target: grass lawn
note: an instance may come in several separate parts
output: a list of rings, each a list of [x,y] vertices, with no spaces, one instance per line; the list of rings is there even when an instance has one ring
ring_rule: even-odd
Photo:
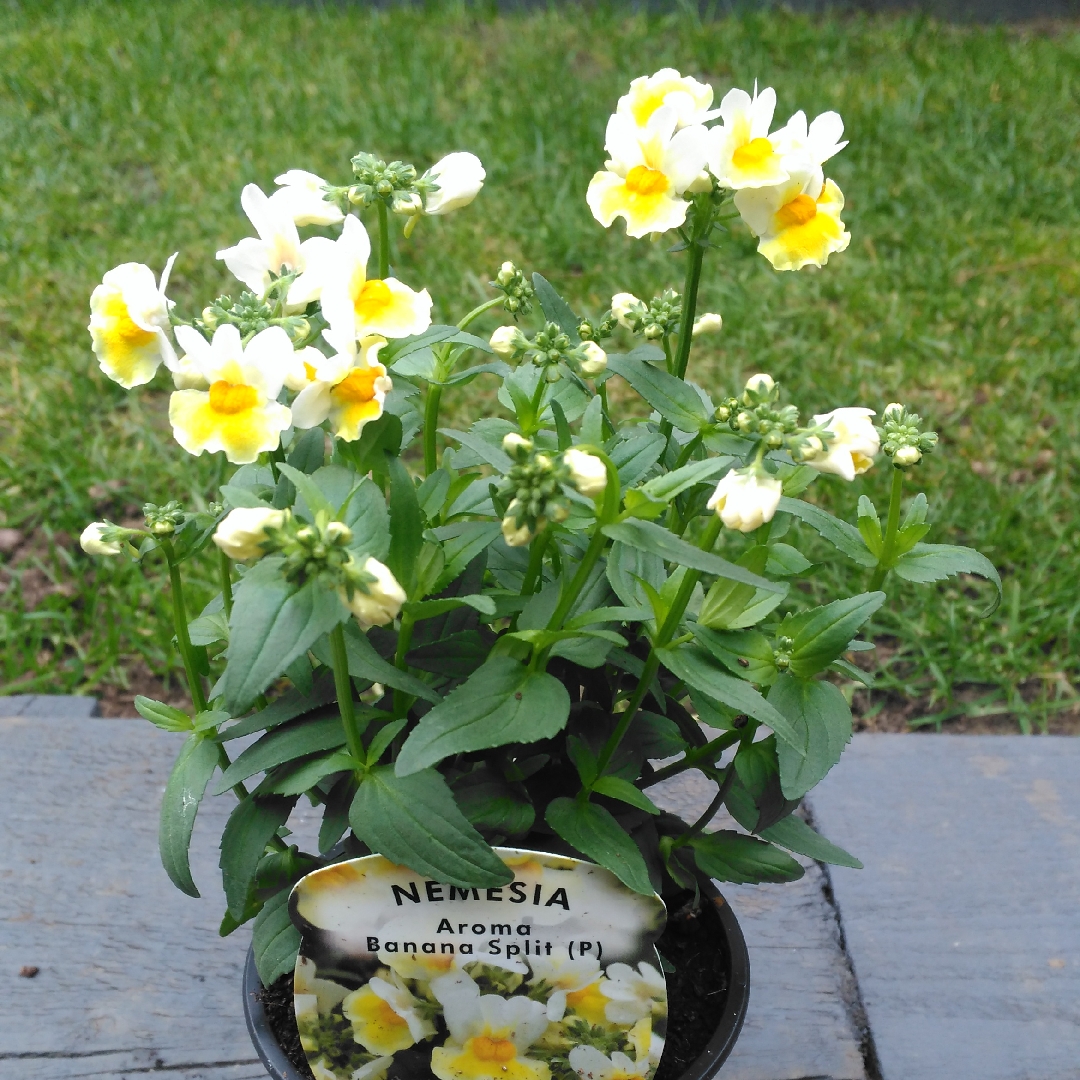
[[[959,581],[903,596],[905,615],[879,613],[879,690],[855,698],[867,726],[929,716],[968,726],[987,714],[1029,728],[1075,729],[1080,562],[1080,364],[1080,31],[1069,25],[1048,33],[943,26],[923,19],[807,18],[778,13],[698,24],[688,19],[571,11],[502,18],[441,4],[426,13],[252,3],[0,4],[0,675],[3,693],[93,693],[121,706],[134,690],[155,690],[172,663],[166,585],[158,566],[85,558],[74,539],[89,519],[133,517],[144,500],[197,502],[213,496],[217,464],[180,451],[166,425],[168,375],[127,394],[98,372],[86,330],[89,294],[107,268],[131,259],[159,267],[179,249],[171,294],[186,310],[236,286],[213,253],[250,232],[238,204],[240,186],[301,166],[339,183],[359,148],[425,165],[450,149],[472,149],[486,163],[488,185],[470,210],[424,224],[400,251],[401,277],[429,288],[444,321],[489,294],[484,285],[505,257],[550,277],[580,309],[598,312],[617,289],[649,296],[682,280],[682,257],[595,224],[583,200],[587,181],[602,161],[605,120],[631,77],[669,64],[712,82],[719,96],[730,86],[775,85],[781,120],[797,108],[841,111],[852,143],[829,168],[847,197],[851,248],[819,273],[776,274],[743,231],[706,261],[702,309],[723,312],[725,325],[690,373],[717,395],[757,370],[773,372],[807,408],[908,401],[941,431],[941,450],[920,470],[938,527],[927,540],[975,545],[996,563],[1005,581],[1005,603],[991,619],[979,620],[990,596],[981,586]],[[835,510],[851,518],[860,492],[884,504],[888,477],[878,469],[853,486],[818,484]],[[446,401],[463,416],[494,405],[473,387]],[[854,572],[826,556],[816,581]]]

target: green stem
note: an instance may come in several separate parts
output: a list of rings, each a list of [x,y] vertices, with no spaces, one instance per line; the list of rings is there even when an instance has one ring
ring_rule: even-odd
[[[877,591],[882,584],[894,561],[895,541],[899,526],[903,481],[903,470],[894,467],[888,517],[882,552],[868,590]]]
[[[696,312],[697,297],[705,248],[701,243],[691,243],[682,300],[682,309],[674,374],[681,379],[685,377],[692,341],[692,330]]]
[[[723,779],[714,798],[706,809],[690,828],[677,839],[672,846],[676,848],[684,845],[700,833],[721,808],[736,775],[733,761],[727,768]]]
[[[384,280],[390,276],[390,249],[388,209],[386,203],[380,199],[377,203],[379,234],[379,278]]]
[[[682,758],[657,771],[650,776],[644,787],[651,786],[689,769],[697,766],[699,762],[706,761],[711,765],[718,756],[741,739],[741,733],[738,729],[726,732],[703,746],[686,751]]]
[[[415,623],[414,617],[404,612],[401,617],[395,656],[395,665],[398,669],[403,671],[407,670],[406,656],[410,647]],[[414,700],[413,696],[395,688],[393,697],[394,717],[399,718],[406,716]]]
[[[533,595],[542,573],[544,555],[551,533],[550,528],[546,528],[535,537],[531,544],[529,562],[523,581],[521,591],[522,596]]]
[[[196,713],[204,712],[208,708],[200,677],[195,664],[189,633],[182,579],[171,541],[163,539],[161,546],[168,562],[170,577],[174,625],[178,646],[181,654],[193,706]]]
[[[219,550],[219,567],[224,611],[227,619],[231,618],[233,606],[233,595],[231,573],[231,561],[224,551]]]
[[[424,424],[424,462],[425,476],[429,475],[438,468],[438,462],[436,438],[437,434],[439,412],[443,387],[433,384],[428,387],[425,405]]]
[[[332,663],[338,704],[349,750],[353,757],[360,762],[365,761],[365,753],[361,738],[361,729],[356,720],[352,696],[352,685],[348,667],[348,660],[343,626],[340,622],[329,634],[332,651]]]
[[[673,360],[670,343],[670,335],[666,334],[662,338],[662,347],[665,355],[666,365],[668,372],[673,374]]]
[[[457,326],[459,330],[465,330],[481,315],[492,308],[504,303],[506,297],[500,296],[484,302],[472,310],[458,322]]]
[[[671,641],[702,572],[694,569],[687,569],[684,579],[666,618],[659,630],[629,704],[600,754],[597,765],[597,776],[602,776],[607,765],[610,761],[634,719],[659,667],[659,650]],[[711,552],[722,526],[719,516],[713,515],[700,544],[702,550]]]

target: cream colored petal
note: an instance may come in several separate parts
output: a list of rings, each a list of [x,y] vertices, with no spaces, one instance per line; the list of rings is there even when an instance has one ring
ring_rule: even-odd
[[[219,250],[216,254],[216,258],[222,260],[231,273],[250,290],[257,295],[262,295],[270,283],[269,265],[270,261],[270,254],[268,245],[260,239],[248,237],[242,240],[236,245],[230,248]]]
[[[298,394],[291,406],[293,423],[297,428],[306,429],[318,426],[327,419],[333,406],[330,390],[330,385],[322,381],[316,381],[309,384]]]

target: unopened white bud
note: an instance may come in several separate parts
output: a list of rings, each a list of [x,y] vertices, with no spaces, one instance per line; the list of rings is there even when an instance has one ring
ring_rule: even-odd
[[[212,538],[214,543],[230,558],[236,561],[244,561],[260,557],[263,553],[263,545],[267,539],[266,528],[280,528],[285,520],[285,510],[269,508],[244,507],[232,510],[218,526]]]
[[[521,453],[527,454],[531,452],[534,445],[532,441],[515,432],[510,432],[502,439],[502,448],[509,456],[516,457]]]
[[[629,313],[635,309],[639,309],[643,306],[640,300],[632,294],[627,292],[621,292],[613,295],[611,302],[611,311],[621,325],[628,329],[634,329],[628,320]]]
[[[708,192],[712,190],[713,183],[711,177],[707,171],[702,170],[694,179],[687,188],[686,191],[692,194]]]
[[[706,313],[695,320],[692,329],[692,336],[696,337],[702,334],[718,333],[722,328],[723,324],[723,320],[721,315],[717,313]]]
[[[346,545],[353,539],[353,532],[347,525],[339,521],[330,521],[325,528],[325,536],[327,541],[332,544]]]
[[[517,269],[515,265],[512,261],[507,260],[502,263],[496,278],[498,284],[505,286],[509,285],[514,279],[516,275]]]
[[[902,446],[894,453],[893,458],[894,464],[904,467],[911,466],[919,462],[922,456],[922,452],[917,446]]]
[[[104,542],[101,538],[102,531],[111,526],[106,522],[95,522],[88,525],[80,535],[80,546],[84,552],[91,555],[112,556],[120,554],[122,550],[122,544],[118,541]]]
[[[499,327],[493,332],[489,340],[489,344],[495,354],[505,359],[511,358],[518,350],[518,343],[521,335],[517,327],[508,325]]]
[[[587,358],[580,363],[581,373],[587,377],[593,378],[607,369],[607,354],[603,348],[593,341],[587,341],[583,347]]]
[[[810,436],[805,441],[802,446],[800,453],[803,461],[811,461],[815,459],[824,452],[824,446],[821,439],[816,436]]]
[[[520,547],[525,546],[531,541],[533,534],[527,523],[518,526],[515,516],[511,513],[507,513],[501,524],[502,535],[507,545],[511,547]]]
[[[771,392],[775,388],[775,383],[772,377],[765,373],[758,373],[750,377],[747,381],[745,387],[749,391],[753,391],[762,396]]]
[[[399,194],[395,197],[392,204],[392,211],[396,214],[404,216],[415,216],[423,213],[424,207],[421,197],[416,192]]]
[[[361,568],[365,573],[374,577],[375,581],[366,583],[367,593],[357,588],[350,599],[344,589],[339,590],[340,597],[355,618],[361,630],[383,625],[395,619],[407,598],[405,593],[390,569],[372,557],[365,560]]]
[[[437,183],[439,189],[427,196],[424,208],[427,214],[439,215],[448,213],[471,203],[482,188],[486,173],[478,157],[468,152],[456,152],[447,155],[429,169],[426,176]]]
[[[731,471],[721,479],[706,506],[717,513],[726,527],[743,532],[751,532],[765,523],[771,521],[777,510],[782,493],[782,483],[775,477],[749,472]]]
[[[602,460],[594,455],[575,449],[568,449],[563,455],[563,461],[570,472],[570,481],[582,495],[592,498],[599,496],[606,489],[608,480],[606,466]]]
[[[883,411],[883,419],[893,418],[899,420],[904,411],[904,406],[900,403],[893,402],[887,405]]]

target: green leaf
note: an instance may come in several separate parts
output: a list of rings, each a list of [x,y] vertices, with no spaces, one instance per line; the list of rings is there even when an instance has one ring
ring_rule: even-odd
[[[770,685],[777,675],[772,644],[764,634],[753,630],[721,632],[712,630],[699,624],[692,627],[695,638],[717,659],[736,675],[745,680],[762,685]]]
[[[231,719],[228,713],[222,710],[206,710],[196,714],[193,720],[193,724],[195,731],[201,734],[209,734],[211,738],[216,734],[217,728]]]
[[[790,856],[765,841],[728,830],[723,830],[694,837],[690,842],[699,869],[713,879],[743,884],[753,883],[794,881],[802,877],[804,872],[802,866]]]
[[[294,970],[301,940],[300,934],[291,921],[289,910],[290,887],[285,887],[265,902],[253,924],[252,946],[259,977],[264,987],[270,986],[281,976]]]
[[[507,473],[513,465],[512,460],[500,447],[488,442],[484,437],[475,432],[462,432],[452,429],[439,429],[440,434],[457,441],[478,455],[482,461],[496,469],[501,474]]]
[[[160,812],[159,835],[159,848],[162,864],[172,882],[186,894],[195,897],[201,896],[192,879],[189,863],[189,848],[194,821],[207,784],[218,764],[219,756],[217,744],[194,733],[184,743],[174,765],[165,789]]]
[[[718,457],[697,461],[693,461],[673,471],[651,479],[642,486],[641,491],[650,498],[667,502],[694,485],[704,482],[727,470],[735,459],[728,457]]]
[[[593,782],[591,789],[597,793],[623,802],[645,811],[650,814],[657,815],[661,813],[660,809],[638,788],[627,780],[611,775],[606,775]]]
[[[241,711],[299,656],[308,650],[312,644],[348,617],[348,612],[336,594],[315,581],[309,581],[298,589],[281,574],[282,558],[269,556],[257,563],[242,579],[237,589],[230,625],[229,659],[221,682],[221,692],[226,707],[234,716]]]
[[[408,665],[424,671],[460,678],[474,672],[487,659],[490,649],[488,642],[475,628],[454,633],[411,650],[406,657]]]
[[[738,711],[752,717],[772,729],[780,740],[792,747],[796,756],[800,753],[803,741],[800,733],[792,724],[786,715],[744,681],[726,674],[715,660],[700,646],[685,644],[674,648],[666,648],[659,651],[661,662],[682,680],[707,695]]]
[[[432,618],[463,606],[467,606],[486,616],[496,616],[496,606],[493,598],[480,594],[473,594],[463,596],[423,601],[411,601],[403,605],[403,610],[418,621]]]
[[[220,489],[223,500],[229,508],[257,508],[264,509],[270,506],[268,502],[260,498],[254,490],[234,484],[223,485]]]
[[[806,678],[824,669],[847,649],[848,644],[857,631],[885,600],[887,594],[873,591],[846,598],[785,618],[777,633],[792,639],[790,673],[796,676]]]
[[[714,418],[697,392],[684,381],[651,364],[625,356],[609,355],[607,369],[621,376],[665,419],[681,431],[696,433],[712,425]]]
[[[325,459],[325,432],[318,426],[296,434],[287,458],[288,464],[306,474],[311,474],[322,467]]]
[[[387,465],[390,477],[390,506],[389,523],[391,543],[387,558],[387,565],[407,594],[411,595],[415,583],[417,561],[423,541],[423,524],[414,481],[401,459],[393,456],[387,456]]]
[[[873,554],[868,550],[858,529],[812,504],[785,496],[780,499],[778,510],[791,514],[809,525],[841,552],[860,565],[869,567],[877,564]]]
[[[400,669],[383,659],[376,651],[364,633],[363,634],[352,620],[345,624],[344,635],[350,677],[384,684],[434,704],[442,700],[432,688],[414,675]],[[323,638],[313,645],[311,651],[326,667],[332,667],[332,652],[328,638]]]
[[[547,320],[556,323],[575,345],[581,341],[578,331],[579,320],[567,303],[550,284],[547,280],[538,273],[534,273],[531,278],[537,298]]]
[[[551,674],[531,671],[510,656],[497,656],[480,667],[462,684],[424,716],[406,741],[397,760],[397,769],[400,776],[413,774],[454,754],[489,748],[515,742],[531,742],[552,736],[564,727],[569,714],[570,698],[564,685]]]
[[[339,715],[331,715],[316,720],[302,719],[271,731],[241,753],[230,765],[218,783],[215,794],[221,794],[253,774],[267,771],[286,762],[318,752],[336,749],[346,743],[345,731]]]
[[[205,646],[213,644],[219,641],[227,641],[229,635],[228,620],[223,609],[201,615],[190,622],[188,627],[189,639],[194,646]]]
[[[756,587],[725,579],[718,579],[709,589],[698,612],[698,622],[704,626],[721,629],[733,628],[733,622],[742,615],[758,593]],[[756,574],[762,573],[767,565],[768,549],[761,545],[754,545],[742,554],[736,564]]]
[[[768,560],[766,566],[767,571],[778,576],[789,576],[802,573],[811,568],[813,564],[807,559],[795,547],[782,543],[773,543],[768,546]]]
[[[883,539],[879,516],[873,503],[867,496],[863,495],[859,497],[858,508],[858,530],[867,546],[876,559],[880,559],[883,549]]]
[[[319,781],[332,774],[356,769],[357,763],[346,750],[338,750],[331,753],[289,763],[275,769],[256,789],[256,795],[276,794],[281,795],[299,795],[311,790]]]
[[[609,456],[619,472],[621,488],[626,488],[635,483],[657,463],[664,452],[666,441],[658,432],[648,432],[620,442],[609,451]]]
[[[303,504],[297,503],[298,514],[302,508],[309,521],[314,521],[316,512],[324,511],[332,518],[336,509],[325,496],[313,479],[303,472],[287,464],[281,463],[278,467],[280,474],[287,477],[294,485],[299,495],[303,497]]]
[[[243,718],[235,725],[219,735],[218,741],[223,742],[248,735],[261,730],[269,730],[301,715],[336,701],[336,693],[333,679],[328,674],[315,682],[309,695],[292,688],[261,711],[254,712]]]
[[[465,521],[452,523],[435,529],[434,534],[442,544],[446,562],[443,570],[435,584],[433,592],[441,592],[462,574],[468,565],[500,535],[500,526],[498,522]]]
[[[380,351],[380,362],[388,365],[399,359],[430,348],[437,344],[463,344],[487,353],[492,352],[489,343],[454,326],[437,324],[431,326],[421,334],[390,340]]]
[[[462,814],[442,776],[432,768],[407,776],[397,776],[391,764],[368,770],[352,802],[349,819],[354,832],[371,850],[428,877],[463,887],[491,887],[506,884],[514,876]]]
[[[608,580],[618,597],[628,606],[641,608],[650,606],[650,599],[642,584],[644,582],[655,590],[660,590],[666,578],[663,559],[658,555],[624,543],[616,541],[609,551],[606,564],[606,573]]]
[[[377,764],[382,755],[396,737],[406,726],[408,722],[407,717],[385,723],[375,734],[367,749],[366,762],[370,767]]]
[[[770,689],[768,702],[783,714],[796,734],[798,742],[778,741],[777,749],[783,795],[790,799],[799,799],[822,779],[839,759],[852,734],[852,719],[849,706],[838,688],[829,682],[799,679],[785,674]]]
[[[471,824],[480,829],[507,835],[524,835],[531,830],[535,821],[535,808],[521,793],[525,790],[519,785],[512,785],[500,777],[494,775],[484,766],[464,778],[455,785],[454,794],[458,805]]]
[[[357,476],[352,470],[338,465],[328,465],[317,470],[310,478],[333,508],[333,517],[349,526],[354,534],[348,548],[358,555],[369,555],[381,560],[385,559],[389,546],[389,526],[386,505],[382,492],[371,479]]]
[[[603,533],[610,538],[640,549],[651,552],[678,566],[684,566],[775,593],[786,591],[786,586],[775,583],[681,539],[662,526],[652,522],[641,520],[628,520],[603,527]]]
[[[176,708],[138,694],[133,701],[136,711],[144,718],[163,730],[176,732],[193,730],[193,722],[187,714]]]
[[[257,868],[267,846],[287,819],[296,801],[296,797],[273,796],[260,797],[250,796],[238,803],[229,818],[222,837],[219,865],[222,871],[224,888],[229,913],[237,920],[242,920]]]
[[[987,558],[973,549],[959,546],[916,543],[912,550],[899,558],[894,568],[896,574],[905,580],[916,583],[928,583],[941,580],[962,573],[975,574],[992,582],[997,590],[997,600],[985,614],[990,615],[1000,602],[1002,593],[1001,581],[997,570]]]
[[[492,373],[504,378],[512,370],[505,362],[498,360],[492,362],[473,366],[450,374],[443,380],[435,384],[445,386],[454,386],[468,383],[481,374]]]
[[[348,817],[351,804],[357,788],[356,777],[351,773],[342,777],[334,784],[326,798],[318,836],[319,853],[325,855],[336,845],[349,826]]]
[[[383,476],[386,472],[386,455],[395,455],[400,452],[404,435],[402,423],[399,417],[388,411],[376,420],[368,423],[364,426],[359,442],[349,444],[352,448],[351,454],[357,473],[361,475],[371,471]]]
[[[546,821],[560,837],[581,853],[612,872],[626,885],[634,891],[644,895],[652,895],[654,891],[643,856],[633,840],[606,809],[593,803],[561,797],[550,802],[546,814]]]
[[[860,869],[864,868],[862,862],[843,849],[829,841],[800,818],[791,814],[783,820],[762,831],[760,835],[771,842],[820,862]]]
[[[563,451],[572,446],[572,433],[561,405],[558,401],[553,399],[550,406],[556,426],[558,450]]]

